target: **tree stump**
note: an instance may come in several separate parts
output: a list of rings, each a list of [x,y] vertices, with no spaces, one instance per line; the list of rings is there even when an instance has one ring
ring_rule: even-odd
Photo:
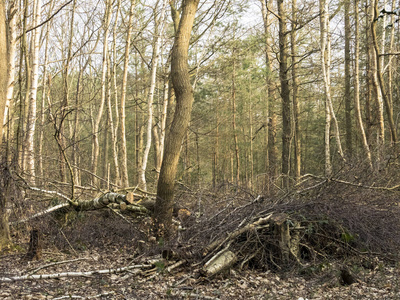
[[[26,255],[26,259],[29,260],[40,260],[42,254],[41,239],[39,230],[35,229],[31,229],[30,236],[29,249]]]

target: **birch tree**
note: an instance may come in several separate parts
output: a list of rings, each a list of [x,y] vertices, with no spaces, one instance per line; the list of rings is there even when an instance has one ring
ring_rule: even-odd
[[[100,148],[99,143],[99,134],[100,124],[103,114],[105,104],[106,100],[106,81],[107,71],[108,47],[108,42],[109,28],[111,19],[112,0],[106,0],[106,7],[103,25],[104,36],[103,43],[102,63],[101,80],[101,93],[100,104],[96,119],[94,120],[93,125],[92,139],[93,143],[92,152],[92,166],[93,174],[96,175],[98,167],[98,160]],[[97,186],[98,180],[95,176],[93,179],[93,183]]]
[[[330,76],[331,56],[331,52],[329,26],[329,2],[325,0],[320,0],[320,30],[321,62],[324,85],[325,109],[325,172],[328,177],[332,175],[332,169],[330,149],[330,124],[332,119],[334,121],[335,129],[335,135],[339,154],[344,160],[344,156],[341,144],[338,123],[333,108],[331,93],[331,80]]]
[[[25,170],[28,174],[30,182],[34,183],[35,171],[34,140],[36,123],[37,111],[37,104],[36,106],[37,99],[37,95],[39,76],[39,61],[40,39],[40,29],[39,25],[41,20],[41,6],[42,8],[41,0],[36,0],[34,7],[34,20],[33,24],[34,28],[32,35],[32,42],[31,46],[32,50],[32,58],[31,81],[29,95],[29,105],[26,129],[25,148],[26,146]]]
[[[355,32],[354,59],[355,59],[354,64],[354,101],[355,113],[357,122],[361,135],[362,143],[367,159],[369,165],[372,170],[372,166],[373,168],[370,149],[364,127],[362,118],[360,100],[360,94],[359,71],[359,36],[360,38],[359,31],[359,0],[354,0],[354,10],[355,26],[354,24]]]
[[[125,42],[124,65],[123,70],[123,74],[121,91],[120,108],[119,115],[120,113],[120,143],[121,165],[121,182],[122,186],[127,187],[129,186],[128,168],[127,155],[126,127],[126,98],[127,82],[128,74],[129,62],[131,43],[131,37],[133,29],[133,19],[136,0],[131,0],[130,7],[126,39]]]
[[[149,154],[151,146],[152,140],[153,114],[153,105],[157,71],[158,63],[160,54],[161,38],[163,34],[164,29],[165,25],[165,13],[167,2],[167,0],[163,0],[160,15],[158,19],[155,12],[155,28],[153,44],[153,49],[151,70],[150,79],[150,85],[148,97],[148,115],[146,135],[146,144],[145,149],[143,155],[141,167],[139,170],[139,186],[145,190],[147,189],[146,180],[146,172]]]
[[[8,74],[7,70],[8,68],[7,64],[8,60],[7,43],[6,22],[5,1],[0,1],[0,116],[4,116],[6,101],[7,91],[8,77],[7,79]],[[10,235],[8,222],[8,218],[6,206],[6,195],[4,190],[5,184],[4,180],[0,180],[0,250],[9,243],[10,239]],[[3,137],[3,124],[1,124],[0,129],[0,136]],[[1,162],[5,158],[3,157],[4,153],[2,150],[0,156]],[[1,137],[0,141],[3,139]]]

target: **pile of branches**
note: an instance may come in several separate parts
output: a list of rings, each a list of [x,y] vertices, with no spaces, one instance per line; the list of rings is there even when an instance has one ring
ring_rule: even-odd
[[[198,203],[196,213],[192,220],[192,224],[182,234],[182,240],[191,247],[189,252],[186,247],[182,254],[193,260],[202,260],[206,265],[220,259],[218,268],[222,269],[233,264],[241,268],[245,267],[278,270],[313,264],[323,261],[347,257],[378,255],[382,258],[394,259],[400,248],[400,210],[399,187],[381,188],[334,178],[330,180],[309,175],[306,186],[280,197],[268,198],[239,192],[233,195],[226,195],[221,198],[206,198],[202,192],[202,203]],[[217,272],[211,267],[203,272]],[[198,193],[194,198],[199,198]]]

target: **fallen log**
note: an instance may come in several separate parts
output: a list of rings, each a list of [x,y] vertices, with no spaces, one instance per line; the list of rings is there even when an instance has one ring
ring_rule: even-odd
[[[201,270],[201,273],[206,276],[210,277],[230,268],[237,260],[237,258],[236,254],[231,251],[227,249],[223,249],[223,250],[219,252],[215,255],[207,262],[205,264]]]
[[[92,271],[80,272],[66,272],[50,274],[33,275],[29,275],[5,277],[0,277],[0,282],[10,282],[26,280],[52,279],[56,279],[66,277],[85,277],[94,275],[99,274],[112,274],[119,273],[127,271],[134,269],[138,269],[149,268],[153,265],[135,265],[124,267],[112,269],[96,270]]]

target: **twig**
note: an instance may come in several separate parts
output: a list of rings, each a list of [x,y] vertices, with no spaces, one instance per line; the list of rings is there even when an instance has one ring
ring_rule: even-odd
[[[75,259],[63,261],[51,263],[44,265],[35,269],[28,273],[30,274],[27,275],[32,275],[43,269],[56,265],[64,264],[73,262],[77,261],[86,260],[86,258],[78,258],[76,259]]]

